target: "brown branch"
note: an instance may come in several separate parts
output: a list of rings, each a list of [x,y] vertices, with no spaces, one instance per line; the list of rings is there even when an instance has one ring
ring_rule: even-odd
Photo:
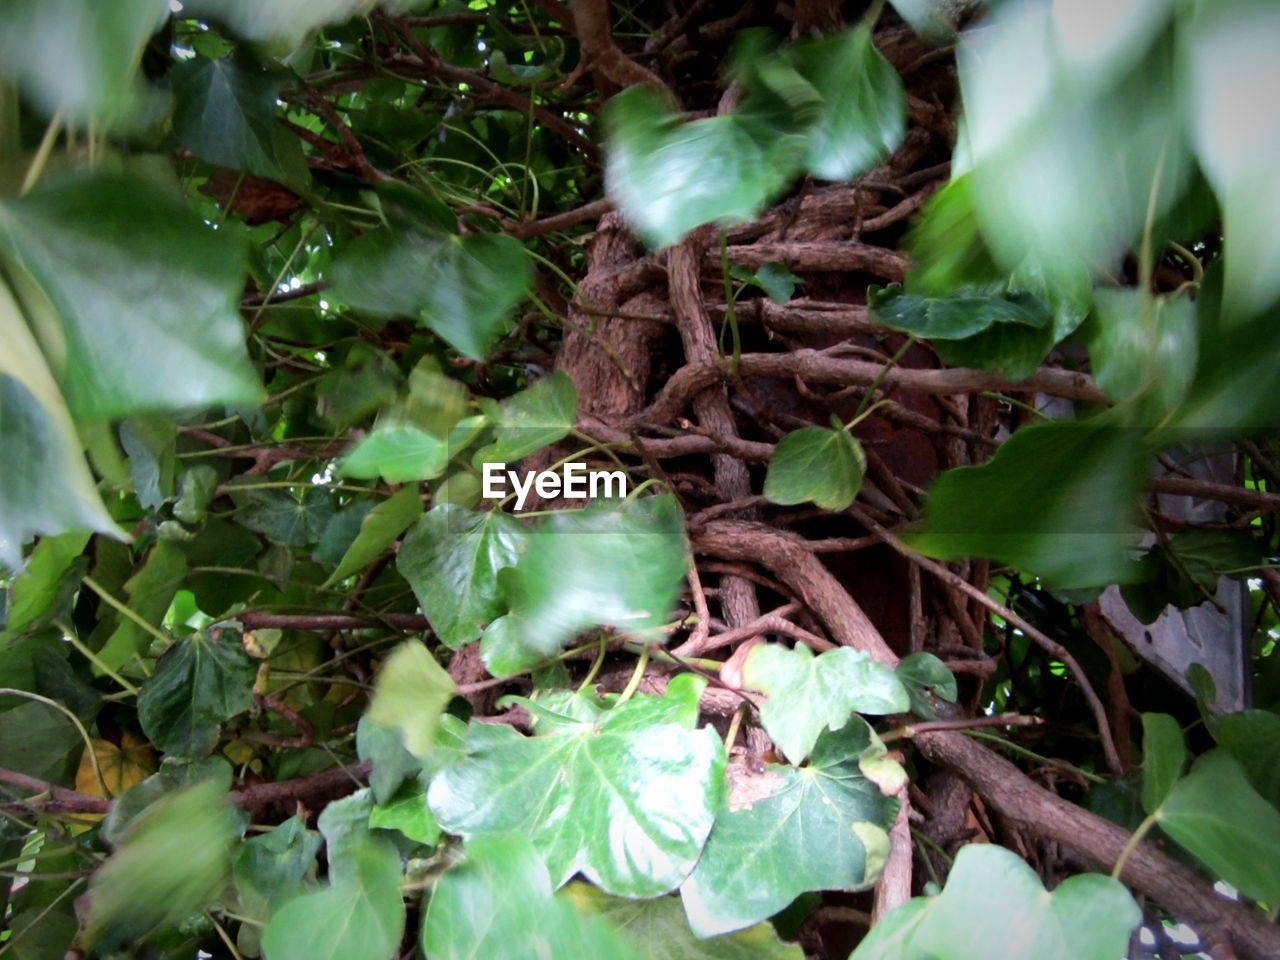
[[[908,262],[905,257],[890,249],[853,242],[763,242],[747,245],[730,245],[727,250],[730,262],[755,269],[768,262],[780,262],[796,272],[862,272],[893,281],[902,281]],[[719,251],[707,253],[707,263],[714,269],[719,269]]]
[[[1280,495],[1231,485],[1202,480],[1169,476],[1160,476],[1149,478],[1148,488],[1161,494],[1207,499],[1230,504],[1244,509],[1271,512],[1280,510]]]
[[[509,235],[518,239],[526,239],[552,232],[566,229],[596,220],[613,209],[613,202],[607,199],[601,199],[583,205],[571,210],[545,217],[541,219],[513,225],[506,231]]]
[[[381,626],[407,632],[420,632],[430,630],[430,625],[425,616],[418,614],[397,613],[377,614],[276,614],[251,612],[236,615],[233,619],[238,620],[245,630],[265,629],[326,630],[338,630],[365,629]]]
[[[35,797],[13,801],[19,806],[52,812],[103,814],[109,809],[110,801],[61,787],[17,771],[0,768],[0,783],[5,783],[35,795],[45,795],[44,799]]]

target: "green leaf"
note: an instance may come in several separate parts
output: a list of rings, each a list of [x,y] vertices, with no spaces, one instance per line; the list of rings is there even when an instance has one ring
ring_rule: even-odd
[[[1150,397],[1150,417],[1161,419],[1187,395],[1196,368],[1197,332],[1195,305],[1189,297],[1152,297],[1135,288],[1121,289],[1099,289],[1095,291],[1094,332],[1089,343],[1092,370],[1097,384],[1118,404],[1144,396]]]
[[[747,928],[776,914],[805,891],[866,889],[877,880],[897,807],[859,768],[859,757],[873,749],[873,734],[864,722],[856,722],[835,733],[822,734],[811,763],[803,767],[770,764],[757,774],[744,760],[731,762],[728,809],[719,814],[698,865],[680,889],[692,932],[702,938]],[[868,850],[863,837],[877,837],[883,842]]]
[[[368,824],[369,828],[396,830],[415,842],[430,845],[437,844],[441,835],[441,830],[428,806],[423,785],[415,779],[405,782],[395,796],[385,803],[375,805],[369,815]]]
[[[1249,783],[1240,764],[1228,752],[1219,748],[1200,756],[1187,775],[1175,783],[1157,812],[1161,828],[1214,874],[1247,896],[1270,903],[1280,902],[1280,812],[1259,795]]]
[[[970,556],[989,557],[1044,578],[1057,587],[1068,588],[1125,582],[1136,577],[1130,522],[1142,484],[1146,455],[1138,436],[1106,419],[1041,424],[1017,430],[986,465],[949,470],[936,482],[926,502],[922,530],[906,538],[913,548],[928,555],[949,560]]]
[[[504,609],[497,585],[498,570],[515,565],[528,539],[525,528],[509,516],[496,511],[479,513],[450,504],[439,504],[420,520],[406,537],[397,556],[397,568],[412,587],[420,605],[441,642],[454,649],[479,638],[482,626],[496,618]]]
[[[333,267],[334,297],[362,310],[384,316],[415,316],[459,352],[476,360],[484,360],[507,329],[510,311],[525,296],[533,277],[528,255],[519,241],[502,235],[476,234],[458,236],[382,230],[362,236],[339,253]]]
[[[257,666],[235,637],[215,629],[196,633],[177,642],[157,662],[155,674],[142,685],[138,697],[138,717],[144,731],[155,746],[165,753],[194,759],[206,756],[216,743],[221,723],[246,710],[252,705]]]
[[[477,460],[501,463],[514,462],[567,436],[577,419],[578,395],[572,379],[562,371],[557,371],[503,401],[498,407],[495,419],[495,441],[477,453]]]
[[[386,548],[422,515],[421,494],[415,485],[409,485],[375,506],[362,518],[358,535],[345,552],[337,567],[325,582],[324,586],[331,586],[362,569],[383,553]]]
[[[139,939],[154,929],[177,924],[208,907],[222,891],[231,868],[231,845],[238,833],[236,814],[221,786],[207,780],[160,799],[132,822],[113,856],[95,872],[89,886],[90,904],[85,938],[105,951],[127,939]]]
[[[363,342],[357,342],[347,352],[342,364],[323,375],[316,388],[316,412],[335,428],[344,429],[359,422],[394,400],[401,379],[394,360],[386,353]]]
[[[134,74],[144,45],[170,14],[165,0],[143,0],[122,4],[104,4],[89,0],[8,0],[0,17],[0,72],[23,87],[25,95],[33,99],[47,117],[62,109],[70,120],[113,125],[131,115],[142,95]]]
[[[6,346],[0,353],[0,440],[6,452],[6,468],[0,472],[0,564],[14,571],[22,567],[21,546],[35,534],[52,535],[74,530],[92,530],[120,537],[97,492],[95,481],[81,453],[81,446],[65,402],[7,284],[0,282],[0,339]]]
[[[74,532],[65,534],[42,537],[28,558],[24,571],[9,582],[7,594],[7,606],[4,626],[7,631],[20,632],[39,623],[53,607],[70,600],[69,589],[73,591],[85,569],[75,563],[87,544],[90,536],[87,532]],[[68,574],[72,575],[72,583],[67,583]]]
[[[868,170],[899,146],[905,130],[906,98],[899,75],[873,45],[870,24],[798,45],[787,52],[787,58],[822,97],[821,109],[807,132],[806,168],[811,175],[825,180],[847,181]]]
[[[673,678],[664,697],[639,695],[595,721],[557,727],[545,735],[526,737],[503,725],[472,724],[468,730],[465,757],[440,771],[431,782],[427,799],[443,830],[470,839],[517,830],[530,838],[546,861],[554,885],[562,884],[578,872],[607,891],[620,896],[650,897],[673,890],[692,869],[705,842],[719,804],[724,767],[723,743],[711,728],[696,729],[697,701],[705,682],[688,674]]]
[[[932,653],[918,652],[907,656],[900,661],[895,669],[896,674],[908,693],[913,713],[926,719],[932,719],[936,716],[930,697],[935,696],[948,703],[954,703],[958,695],[957,680],[942,660]]]
[[[277,95],[283,77],[268,72],[248,57],[233,56],[218,60],[197,57],[177,63],[169,74],[174,95],[173,135],[179,144],[209,163],[271,179],[279,179],[284,175],[276,159],[273,141]]]
[[[103,174],[63,180],[0,206],[0,249],[40,287],[61,320],[61,332],[42,331],[65,360],[56,370],[73,413],[86,419],[116,419],[151,410],[196,408],[216,403],[254,405],[262,399],[262,387],[244,348],[244,326],[238,311],[245,273],[240,249],[226,233],[212,231],[180,198],[146,180],[123,175]]]
[[[1118,882],[1095,873],[1069,877],[1049,893],[1032,869],[1014,853],[992,844],[971,844],[960,849],[941,895],[914,898],[878,922],[851,956],[849,960],[989,960],[996,957],[1033,957],[1037,960],[1113,960],[1126,954],[1131,933],[1143,918],[1140,910],[1127,890]]]
[[[730,271],[731,276],[745,283],[759,287],[776,304],[785,306],[791,299],[797,284],[802,282],[801,278],[792,273],[784,264],[777,262],[766,262],[754,272],[740,265],[732,267]]]
[[[346,22],[354,13],[359,5],[351,0],[275,0],[267,5],[255,0],[187,0],[183,7],[183,16],[211,19],[228,26],[237,34],[248,39],[272,43],[281,53],[288,53],[299,44],[310,31],[325,24]]]
[[[28,700],[0,714],[0,767],[20,772],[56,784],[69,786],[74,783],[77,766],[84,749],[84,742],[75,725],[63,712],[43,703]]]
[[[809,756],[823,730],[837,731],[849,723],[854,712],[887,715],[907,711],[911,704],[906,688],[889,666],[872,661],[867,653],[842,646],[815,657],[803,644],[791,649],[781,645],[765,643],[752,649],[743,663],[743,682],[745,687],[765,693],[769,697],[760,712],[763,726],[791,763],[799,764]]]
[[[121,424],[119,432],[122,448],[128,456],[130,476],[136,496],[143,507],[153,510],[158,508],[172,496],[176,463],[176,424],[170,417],[157,414],[134,416]]]
[[[1161,805],[1182,773],[1186,760],[1186,752],[1182,731],[1177,721],[1171,715],[1160,713],[1143,713],[1143,774],[1142,805],[1147,814],[1152,814]]]
[[[371,761],[373,766],[369,780],[371,790],[378,803],[388,803],[408,777],[417,773],[421,766],[418,760],[405,749],[398,731],[375,724],[366,713],[358,722],[356,740],[358,757],[362,761]]]
[[[610,99],[606,112],[608,155],[606,169],[607,188],[632,226],[650,246],[661,247],[675,243],[695,227],[711,221],[751,221],[799,170],[805,145],[801,139],[759,117],[742,112],[685,123],[671,111],[663,95],[647,86],[634,86]]]
[[[894,283],[886,288],[876,290],[871,294],[870,309],[876,321],[886,326],[930,340],[962,340],[976,335],[999,323],[1018,324],[1036,329],[1042,329],[1052,324],[1053,318],[1043,300],[1026,293],[1000,295],[990,292],[962,293],[950,296],[932,297],[905,293],[900,285]]]
[[[242,909],[247,910],[250,917],[265,922],[270,912],[306,890],[306,881],[314,872],[316,858],[321,842],[320,834],[306,828],[304,819],[295,815],[268,832],[245,839],[236,852],[233,864],[233,878]]]
[[[389,843],[366,838],[349,850],[350,869],[324,889],[296,897],[274,913],[262,937],[263,954],[273,960],[391,960],[399,946],[405,926],[405,909],[400,890],[401,868],[399,855]]]
[[[1251,709],[1223,716],[1215,735],[1220,746],[1234,757],[1243,769],[1254,789],[1274,806],[1280,809],[1280,715],[1264,710]]]
[[[398,730],[407,750],[420,760],[426,758],[434,747],[436,731],[440,718],[456,690],[455,682],[420,641],[403,642],[384,662],[378,674],[369,710],[370,719],[381,726]]]
[[[176,543],[161,540],[156,542],[141,569],[125,582],[124,589],[129,599],[129,609],[145,622],[157,626],[161,623],[188,571],[185,555]],[[110,669],[121,669],[146,650],[152,641],[152,635],[131,618],[121,617],[117,626],[98,653],[98,659]]]
[[[1272,161],[1280,150],[1280,120],[1273,111],[1254,107],[1265,103],[1266,91],[1276,89],[1274,46],[1267,41],[1280,29],[1280,10],[1264,0],[1196,5],[1194,16],[1178,34],[1182,44],[1181,76],[1190,110],[1190,127],[1194,146],[1205,176],[1214,187],[1222,208],[1226,278],[1225,308],[1238,321],[1260,312],[1280,297],[1280,278],[1271,266],[1280,255],[1274,224],[1280,215],[1280,183]]]
[[[286,491],[271,489],[251,489],[239,494],[233,485],[232,494],[242,505],[235,515],[236,522],[284,546],[297,547],[315,543],[321,536],[334,512],[333,500],[329,492],[321,488],[306,489],[299,500]]]
[[[803,960],[804,954],[799,945],[781,943],[771,924],[763,923],[730,935],[701,940],[690,928],[677,897],[664,897],[647,900],[633,900],[611,897],[585,883],[573,883],[565,889],[564,896],[584,914],[602,918],[635,953],[646,960]]]
[[[215,496],[219,479],[215,469],[206,465],[198,465],[184,471],[179,482],[178,498],[173,508],[175,518],[187,524],[201,523],[206,517],[209,505]]]
[[[522,559],[503,576],[512,611],[508,655],[497,656],[488,630],[482,642],[482,653],[491,672],[498,675],[523,669],[558,652],[564,643],[591,626],[608,625],[634,636],[643,636],[667,620],[676,601],[689,559],[680,508],[672,496],[664,495],[617,502],[597,501],[580,511],[558,511],[542,519]]]
[[[390,483],[412,483],[437,477],[443,473],[449,459],[449,450],[446,442],[414,426],[400,423],[387,423],[379,426],[361,442],[342,462],[339,471],[341,476],[368,479],[381,478]]]
[[[600,960],[641,960],[642,954],[630,950],[604,921],[580,914],[571,904],[572,896],[554,896],[548,870],[527,838],[515,833],[468,841],[463,862],[452,866],[440,879],[428,902],[422,928],[422,950],[433,960],[529,960],[577,956]]]
[[[825,509],[838,512],[844,510],[853,502],[862,483],[866,465],[865,455],[860,444],[843,429],[808,427],[794,431],[779,441],[770,460],[764,486],[764,496],[772,502],[788,505],[810,501]]]

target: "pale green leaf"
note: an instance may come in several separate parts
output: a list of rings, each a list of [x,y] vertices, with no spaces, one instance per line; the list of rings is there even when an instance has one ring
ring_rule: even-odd
[[[397,830],[406,837],[418,843],[430,845],[437,843],[441,835],[441,830],[427,804],[425,791],[422,784],[415,779],[404,783],[394,797],[384,803],[375,804],[369,815],[368,826],[372,829]]]
[[[342,462],[339,471],[342,476],[369,479],[381,478],[390,483],[412,483],[437,477],[443,473],[449,459],[449,449],[446,442],[412,425],[400,423],[386,423],[379,426],[356,446]]]
[[[498,407],[495,418],[495,442],[476,453],[477,461],[508,463],[518,460],[565,437],[573,427],[577,415],[578,395],[572,379],[562,371],[557,371],[503,401]]]
[[[773,502],[788,505],[810,501],[827,510],[842,511],[853,502],[861,485],[866,467],[865,455],[859,443],[844,430],[814,427],[795,430],[779,441],[769,462],[764,488],[764,496]]]
[[[439,718],[456,691],[454,681],[440,665],[422,642],[409,640],[397,647],[382,665],[378,674],[369,710],[370,719],[379,725],[398,730],[407,750],[417,758],[424,759],[433,749]]]

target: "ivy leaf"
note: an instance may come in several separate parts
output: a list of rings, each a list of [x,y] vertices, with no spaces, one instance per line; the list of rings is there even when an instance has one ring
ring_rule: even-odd
[[[359,309],[382,316],[415,316],[459,352],[476,360],[484,360],[507,328],[510,311],[525,296],[533,277],[527,252],[517,240],[502,235],[470,234],[463,236],[382,230],[362,236],[340,253],[334,264],[335,297]]]
[[[639,637],[666,621],[676,601],[688,560],[680,508],[670,494],[620,502],[596,501],[581,511],[557,511],[544,519],[531,538],[524,556],[503,578],[511,609],[507,655],[497,656],[487,630],[481,649],[487,665],[497,675],[520,670],[559,651],[564,643],[586,628],[605,624]]]
[[[807,131],[806,168],[811,175],[825,180],[848,181],[869,169],[899,146],[905,130],[906,97],[899,75],[874,46],[869,25],[796,45],[786,55],[800,73],[823,98],[818,115]]]
[[[673,678],[664,697],[638,695],[595,721],[559,726],[545,735],[526,737],[506,726],[473,724],[468,728],[465,757],[440,771],[431,782],[427,799],[443,830],[468,839],[488,837],[515,830],[531,838],[546,861],[553,884],[562,884],[579,872],[605,890],[620,896],[650,897],[672,890],[689,874],[702,850],[719,804],[724,767],[723,745],[711,728],[696,729],[697,701],[705,682],[688,674]]]
[[[815,427],[807,427],[791,432],[778,443],[770,460],[765,479],[764,496],[772,502],[787,505],[810,501],[825,509],[838,512],[844,510],[853,502],[861,485],[866,467],[865,455],[859,443],[844,430]]]
[[[1141,911],[1121,883],[1094,873],[1069,877],[1049,893],[1031,868],[1012,852],[992,844],[970,844],[961,848],[941,895],[914,898],[877,923],[851,956],[849,960],[979,960],[1007,956],[1033,956],[1038,960],[1110,960],[1125,955],[1131,933],[1142,920]]]
[[[155,928],[177,924],[208,907],[221,893],[231,868],[231,845],[239,832],[236,815],[221,785],[206,780],[160,799],[130,824],[115,853],[92,876],[85,939],[105,953],[125,940],[140,939]]]
[[[380,477],[389,483],[412,483],[437,477],[443,473],[449,459],[449,449],[446,442],[412,425],[400,423],[386,423],[379,426],[363,440],[343,461],[339,469],[340,476],[364,479],[376,479]]]
[[[238,311],[245,273],[241,252],[227,234],[213,231],[177,196],[146,180],[123,175],[103,174],[66,179],[0,206],[0,250],[39,286],[60,320],[64,363],[56,370],[73,414],[88,420],[118,419],[149,410],[197,408],[216,403],[254,405],[262,399],[262,388],[244,347],[244,327]]]
[[[273,911],[306,891],[308,878],[314,873],[316,858],[321,842],[320,834],[307,829],[302,818],[295,815],[268,832],[245,839],[235,854],[232,871],[240,912],[264,925]],[[260,928],[244,923],[239,934],[241,949],[245,948],[245,936],[251,934],[256,945],[260,937]]]
[[[423,785],[415,779],[405,782],[395,796],[386,802],[376,804],[369,814],[368,825],[371,829],[397,830],[409,839],[421,844],[434,845],[439,841],[441,830],[428,806]]]
[[[496,618],[504,610],[497,583],[497,571],[515,565],[528,538],[525,528],[509,516],[496,511],[479,513],[451,504],[439,504],[420,520],[406,537],[397,556],[397,568],[412,587],[420,605],[441,642],[455,650],[479,637],[482,625]]]
[[[1044,578],[1059,588],[1070,588],[1125,582],[1136,577],[1130,521],[1142,486],[1146,454],[1129,429],[1118,428],[1108,419],[1054,422],[1018,429],[986,465],[949,470],[937,481],[926,501],[922,530],[906,538],[915,550],[947,561],[968,556],[990,557]]]
[[[383,841],[365,838],[348,850],[349,868],[325,889],[295,897],[274,913],[262,936],[262,952],[273,960],[345,960],[357,957],[369,960],[389,960],[395,955],[404,931],[405,909],[400,890],[401,874],[400,858],[394,847]]]
[[[1219,748],[1200,756],[1188,774],[1174,784],[1156,814],[1162,830],[1216,875],[1247,896],[1270,903],[1280,901],[1280,812],[1257,793],[1249,783],[1240,764],[1227,752]]]
[[[305,491],[299,500],[286,491],[270,489],[239,492],[232,486],[231,493],[242,505],[235,515],[236,522],[284,546],[299,547],[314,543],[320,538],[335,511],[331,495],[322,488],[312,488]]]
[[[861,755],[874,751],[871,729],[863,722],[856,722],[835,733],[823,733],[810,764],[801,767],[770,763],[761,774],[731,762],[728,809],[719,814],[697,867],[681,887],[684,908],[695,935],[707,938],[746,928],[772,917],[805,891],[865,889],[876,882],[888,850],[888,833],[898,805],[858,768]]]
[[[6,346],[0,353],[0,440],[6,452],[6,468],[0,472],[0,564],[14,571],[22,568],[21,546],[35,534],[51,535],[74,530],[92,530],[120,537],[98,494],[95,481],[81,453],[81,445],[65,402],[7,284],[0,282],[0,339]]]
[[[1160,713],[1144,713],[1142,717],[1143,727],[1143,774],[1142,805],[1147,814],[1152,814],[1159,808],[1182,773],[1187,758],[1181,727],[1171,715]]]
[[[695,227],[711,221],[752,221],[798,171],[805,146],[802,139],[760,117],[741,112],[685,123],[670,110],[662,93],[638,84],[610,99],[606,112],[608,154],[606,168],[606,185],[631,225],[648,244],[657,248],[675,243]]]
[[[797,284],[802,283],[801,279],[790,271],[784,264],[777,262],[766,262],[754,272],[742,265],[734,265],[730,271],[732,277],[747,284],[753,285],[761,289],[776,305],[784,305],[790,302]]]
[[[503,401],[498,407],[495,416],[495,441],[477,453],[476,461],[504,463],[514,462],[567,436],[575,423],[578,404],[578,394],[572,379],[562,371],[557,371]]]
[[[1280,716],[1265,710],[1251,709],[1223,716],[1215,735],[1221,747],[1233,756],[1244,770],[1252,787],[1274,806],[1280,809]]]
[[[161,540],[154,545],[141,569],[125,582],[124,589],[129,599],[129,608],[142,621],[156,626],[161,623],[188,571],[186,560],[182,551],[175,543]],[[121,617],[118,624],[98,653],[98,661],[113,670],[123,667],[148,648],[152,639],[151,634],[132,618]]]
[[[1174,409],[1187,394],[1196,368],[1197,328],[1194,302],[1189,297],[1151,297],[1136,289],[1096,289],[1093,332],[1089,345],[1091,363],[1096,383],[1114,400],[1121,403],[1145,395],[1151,398],[1151,417],[1159,419]]]
[[[170,14],[165,0],[146,0],[125,4],[103,4],[90,0],[9,0],[0,19],[0,69],[10,81],[20,84],[47,116],[63,109],[69,119],[83,122],[94,121],[111,126],[129,117],[137,106],[142,92],[135,78],[137,61],[146,42]]]
[[[931,695],[949,703],[954,703],[959,693],[955,677],[942,661],[936,655],[926,652],[918,652],[901,659],[894,671],[908,692],[913,713],[926,719],[933,719],[936,714],[931,701]]]
[[[451,867],[440,879],[428,902],[422,928],[422,950],[434,960],[528,960],[579,955],[597,960],[640,960],[643,955],[628,948],[605,922],[578,913],[565,896],[555,897],[547,869],[528,839],[517,832],[468,841],[463,862]]]
[[[155,674],[142,685],[138,697],[138,717],[144,731],[153,744],[164,753],[196,759],[207,755],[216,743],[221,722],[247,710],[252,704],[257,665],[232,636],[217,630],[196,633],[177,642],[157,662]]]
[[[409,485],[373,507],[361,520],[359,532],[354,540],[344,553],[340,562],[323,586],[331,586],[362,569],[383,553],[386,548],[422,515],[421,494],[415,485]]]
[[[369,780],[370,787],[377,802],[388,803],[405,780],[420,769],[420,762],[405,749],[398,731],[375,724],[367,713],[358,721],[356,738],[357,752],[360,761],[371,761],[373,766]]]
[[[701,940],[687,923],[678,897],[667,897],[645,900],[634,900],[611,897],[585,883],[574,883],[565,888],[564,896],[584,914],[604,920],[637,955],[648,960],[803,960],[804,954],[799,945],[781,943],[771,924],[763,923],[730,935]]]
[[[271,179],[281,179],[283,173],[276,158],[273,140],[277,95],[283,78],[267,71],[248,57],[233,56],[216,60],[197,57],[177,63],[169,74],[174,95],[173,135],[179,144],[209,163]]]
[[[430,653],[424,644],[418,641],[406,641],[393,651],[379,671],[369,709],[369,717],[376,724],[398,730],[407,750],[420,760],[428,756],[433,749],[436,731],[440,718],[456,690],[455,682]]]
[[[75,724],[61,711],[42,703],[28,700],[0,713],[0,766],[59,785],[71,785],[84,744]]]
[[[24,571],[10,580],[7,593],[4,630],[18,633],[41,623],[54,607],[69,601],[86,567],[75,563],[87,544],[90,536],[87,532],[73,532],[64,534],[42,537],[29,556]]]
[[[809,649],[801,645],[793,649],[777,644],[761,644],[750,651],[743,664],[743,682],[745,687],[765,693],[769,698],[761,709],[761,723],[791,763],[798,764],[808,757],[823,730],[837,731],[849,723],[854,712],[888,715],[906,711],[911,704],[905,687],[890,667],[873,661],[867,653],[842,646],[815,657]]]

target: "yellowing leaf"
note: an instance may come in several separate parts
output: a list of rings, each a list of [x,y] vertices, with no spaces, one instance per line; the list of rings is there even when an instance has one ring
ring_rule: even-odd
[[[96,738],[92,739],[93,753],[107,790],[106,798],[118,796],[154,772],[156,768],[154,753],[149,743],[126,732],[119,746],[110,741]],[[76,777],[76,790],[90,796],[105,797],[94,771],[88,748],[83,753]]]

